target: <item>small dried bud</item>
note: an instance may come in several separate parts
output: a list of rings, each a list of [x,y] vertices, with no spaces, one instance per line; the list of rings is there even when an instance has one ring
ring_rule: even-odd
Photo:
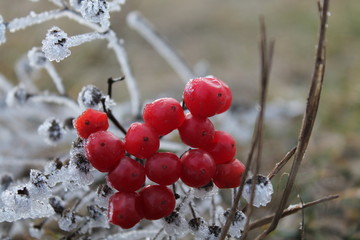
[[[88,108],[99,109],[101,101],[101,99],[103,95],[101,91],[96,87],[92,85],[88,85],[84,87],[83,87],[78,96],[78,103],[81,108],[86,109]]]
[[[49,198],[49,204],[51,205],[55,212],[56,213],[61,215],[63,212],[65,208],[64,206],[64,202],[58,197],[57,196]]]
[[[110,24],[109,19],[110,18],[108,6],[108,2],[105,0],[85,0],[81,1],[81,6],[80,10],[82,17],[86,20],[91,22],[98,23],[104,28],[108,28]]]
[[[258,175],[256,178],[255,188],[255,192],[253,204],[256,207],[265,206],[271,201],[271,197],[273,193],[273,187],[269,179],[266,177],[262,175]],[[246,181],[244,188],[243,194],[243,198],[248,202],[250,202],[251,196],[251,192],[252,178],[251,178]]]
[[[63,136],[65,132],[65,131],[61,125],[59,120],[58,120],[54,118],[49,118],[44,121],[44,123],[39,126],[38,131],[39,135],[45,137],[45,140],[48,144],[53,145],[57,143]]]
[[[46,63],[48,63],[48,59],[46,57],[44,53],[41,49],[42,48],[33,47],[28,53],[28,57],[30,66],[36,68],[41,68],[45,67]]]
[[[28,99],[31,95],[28,93],[23,85],[19,85],[15,87],[10,91],[9,91],[7,95],[6,100],[7,105],[11,107],[24,105]]]
[[[51,27],[53,28],[49,29],[44,40],[42,42],[42,50],[44,53],[47,59],[50,61],[56,60],[58,62],[69,56],[71,52],[68,48],[68,35],[58,27]]]

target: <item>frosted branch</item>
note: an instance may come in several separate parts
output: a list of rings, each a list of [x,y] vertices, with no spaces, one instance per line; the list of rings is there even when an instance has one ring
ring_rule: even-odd
[[[4,75],[0,74],[0,89],[2,89],[6,92],[10,91],[13,87],[13,86],[9,81]]]
[[[124,48],[123,45],[123,41],[118,39],[114,31],[109,31],[109,32],[106,36],[109,42],[108,47],[114,50],[117,59],[126,78],[125,82],[127,85],[128,91],[130,95],[131,104],[131,108],[132,114],[136,116],[140,113],[140,95],[138,89],[138,88],[135,77],[133,75],[128,59],[127,53]]]
[[[138,12],[131,12],[127,17],[127,22],[129,26],[135,30],[154,47],[159,54],[165,59],[174,70],[182,79],[186,83],[190,79],[194,78],[194,75],[192,71],[185,62],[156,30],[147,19],[146,19]]]
[[[63,12],[66,10],[59,9],[55,9],[57,10],[53,10],[44,12],[38,14],[32,11],[29,15],[24,17],[18,18],[16,18],[10,21],[7,26],[10,32],[15,32],[19,30],[21,30],[33,25],[42,23],[50,20],[59,18]]]
[[[66,93],[64,85],[63,85],[61,77],[59,75],[51,62],[48,61],[44,53],[45,52],[42,52],[41,48],[33,47],[28,53],[28,57],[30,66],[34,68],[45,68],[53,81],[58,91],[62,96]]]
[[[0,16],[0,46],[1,44],[6,42],[6,34],[5,36],[6,27],[3,21],[3,19],[1,15]]]
[[[51,64],[50,62],[45,65],[45,68],[52,79],[58,91],[61,95],[65,95],[66,91],[64,86],[62,82],[62,78],[60,76],[57,72],[55,68],[52,63]]]
[[[53,103],[61,105],[64,105],[70,108],[75,113],[80,114],[81,112],[81,111],[78,105],[72,100],[66,97],[53,95],[38,95],[30,97],[32,98],[29,99],[34,102],[38,102]]]
[[[109,236],[103,240],[124,240],[131,239],[135,240],[139,239],[150,238],[154,237],[158,232],[160,230],[155,230],[151,229],[153,230],[137,230],[131,231],[124,233],[120,233]]]

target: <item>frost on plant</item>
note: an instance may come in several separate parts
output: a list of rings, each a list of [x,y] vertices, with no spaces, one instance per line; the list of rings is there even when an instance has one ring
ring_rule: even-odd
[[[109,18],[110,18],[108,6],[108,2],[105,0],[82,0],[80,4],[81,4],[80,10],[81,14],[85,20],[95,23],[99,23],[102,27],[106,29],[110,26]]]
[[[58,27],[51,27],[53,28],[49,29],[44,40],[42,42],[42,50],[47,58],[51,61],[55,60],[58,62],[69,56],[72,52],[67,48],[69,48],[68,43],[68,35]]]
[[[40,125],[38,129],[38,133],[45,138],[45,140],[47,143],[52,145],[55,144],[62,139],[65,132],[58,119],[52,118],[48,118],[50,119],[45,120],[45,122]]]
[[[6,42],[6,37],[5,32],[6,34],[6,28],[4,23],[3,20],[2,16],[0,14],[0,46],[1,44]]]
[[[44,53],[41,49],[42,48],[33,47],[28,53],[28,57],[30,66],[36,68],[44,68],[48,61]]]
[[[89,108],[98,109],[101,107],[101,100],[103,96],[103,94],[96,86],[92,85],[88,85],[83,87],[78,96],[78,99],[77,99],[79,106],[83,109]]]
[[[256,176],[255,192],[253,204],[256,207],[265,206],[271,201],[271,197],[273,193],[273,187],[270,180],[266,177],[261,175]],[[251,196],[251,192],[252,178],[251,178],[246,181],[244,188],[243,194],[243,198],[248,202],[250,202]]]

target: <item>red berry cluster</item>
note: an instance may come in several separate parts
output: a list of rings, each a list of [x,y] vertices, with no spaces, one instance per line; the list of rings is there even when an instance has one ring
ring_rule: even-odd
[[[156,220],[169,215],[175,209],[175,197],[173,192],[165,186],[175,183],[180,177],[181,181],[191,187],[199,188],[212,181],[220,188],[233,188],[240,185],[241,176],[244,171],[244,165],[238,160],[234,158],[236,151],[235,141],[231,135],[222,131],[216,131],[209,117],[222,113],[228,109],[232,100],[231,89],[222,81],[212,77],[193,79],[186,84],[183,96],[184,103],[191,113],[185,114],[181,104],[173,98],[161,98],[146,105],[143,112],[144,123],[138,122],[131,124],[123,141],[108,131],[108,121],[105,113],[91,109],[87,110],[74,121],[74,125],[80,137],[86,139],[86,155],[92,165],[101,172],[108,172],[107,179],[110,185],[119,191],[109,199],[108,217],[111,222],[125,228],[131,228],[143,218],[150,220]],[[176,154],[168,152],[158,152],[160,143],[160,137],[171,132],[177,128],[182,142],[193,148],[185,153],[179,158]],[[144,187],[146,177],[158,185],[149,185]],[[138,160],[139,159],[146,160],[144,165]]]

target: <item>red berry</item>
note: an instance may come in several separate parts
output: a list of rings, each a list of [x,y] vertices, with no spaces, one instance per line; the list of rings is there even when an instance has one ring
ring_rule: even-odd
[[[228,86],[227,84],[222,81],[221,81],[226,93],[226,98],[225,103],[220,109],[217,113],[218,114],[222,113],[228,110],[229,109],[232,102],[232,94],[231,90]]]
[[[227,91],[230,89],[226,89],[226,84],[222,81],[213,77],[209,77],[205,78],[198,78],[190,80],[185,86],[183,98],[186,105],[192,114],[197,116],[204,117],[209,117],[213,116],[218,113],[226,110],[226,106],[229,105],[230,107],[231,99],[231,91]]]
[[[108,174],[108,180],[113,187],[118,190],[124,192],[132,192],[137,190],[143,186],[145,182],[145,168],[141,164],[134,160],[126,156],[124,156],[120,161],[116,168]]]
[[[144,218],[150,220],[156,220],[162,218],[171,214],[174,210],[176,201],[173,192],[165,186],[159,185],[149,185],[142,189],[139,193],[141,197],[144,214]]]
[[[127,152],[138,158],[145,159],[149,157],[156,152],[159,148],[160,143],[158,134],[147,124],[143,123],[133,123],[128,130],[125,139],[125,148]]]
[[[213,181],[215,185],[219,188],[234,188],[240,186],[241,179],[243,174],[245,170],[245,167],[239,160],[235,159],[232,162],[224,164],[220,164],[216,166],[216,172],[214,178],[213,176]]]
[[[90,162],[93,166],[95,168],[101,172],[109,172],[115,168],[119,162],[122,157],[124,157],[125,151],[123,142],[117,137],[110,132],[106,131],[100,131],[94,133],[90,135],[87,141],[85,148],[87,157]]]
[[[191,147],[198,148],[205,148],[212,142],[214,135],[215,130],[213,125],[211,121],[207,118],[196,117],[190,113],[188,113],[185,118],[185,120],[182,125],[178,129],[180,137],[183,142]]]
[[[181,156],[182,166],[182,170],[180,178],[185,184],[191,187],[196,187],[196,188],[204,186],[210,182],[214,175],[216,170],[216,166],[214,161],[210,155],[203,150],[199,149],[193,149],[188,151]]]
[[[156,153],[146,160],[145,168],[147,177],[154,182],[161,185],[169,185],[176,182],[179,179],[181,171],[181,163],[179,159],[176,154],[168,152],[160,152]]]
[[[106,113],[92,109],[87,109],[87,110],[83,112],[80,116],[73,121],[74,127],[77,131],[78,135],[83,138],[87,138],[93,133],[98,131],[107,130],[109,126],[108,121],[108,119]]]
[[[216,164],[220,164],[227,163],[232,161],[235,155],[236,151],[236,145],[235,141],[232,136],[228,133],[223,131],[215,131],[214,137],[212,143],[205,148],[204,148],[213,158]]]
[[[111,223],[118,225],[123,228],[126,229],[130,228],[137,224],[144,216],[143,211],[140,195],[135,192],[118,192],[110,197],[109,201],[108,210],[108,218]]]
[[[162,98],[156,100],[151,103],[147,104],[144,109],[143,116],[144,121],[148,124],[161,136],[165,135],[176,129],[184,122],[185,116],[182,108],[179,102],[172,98]]]

